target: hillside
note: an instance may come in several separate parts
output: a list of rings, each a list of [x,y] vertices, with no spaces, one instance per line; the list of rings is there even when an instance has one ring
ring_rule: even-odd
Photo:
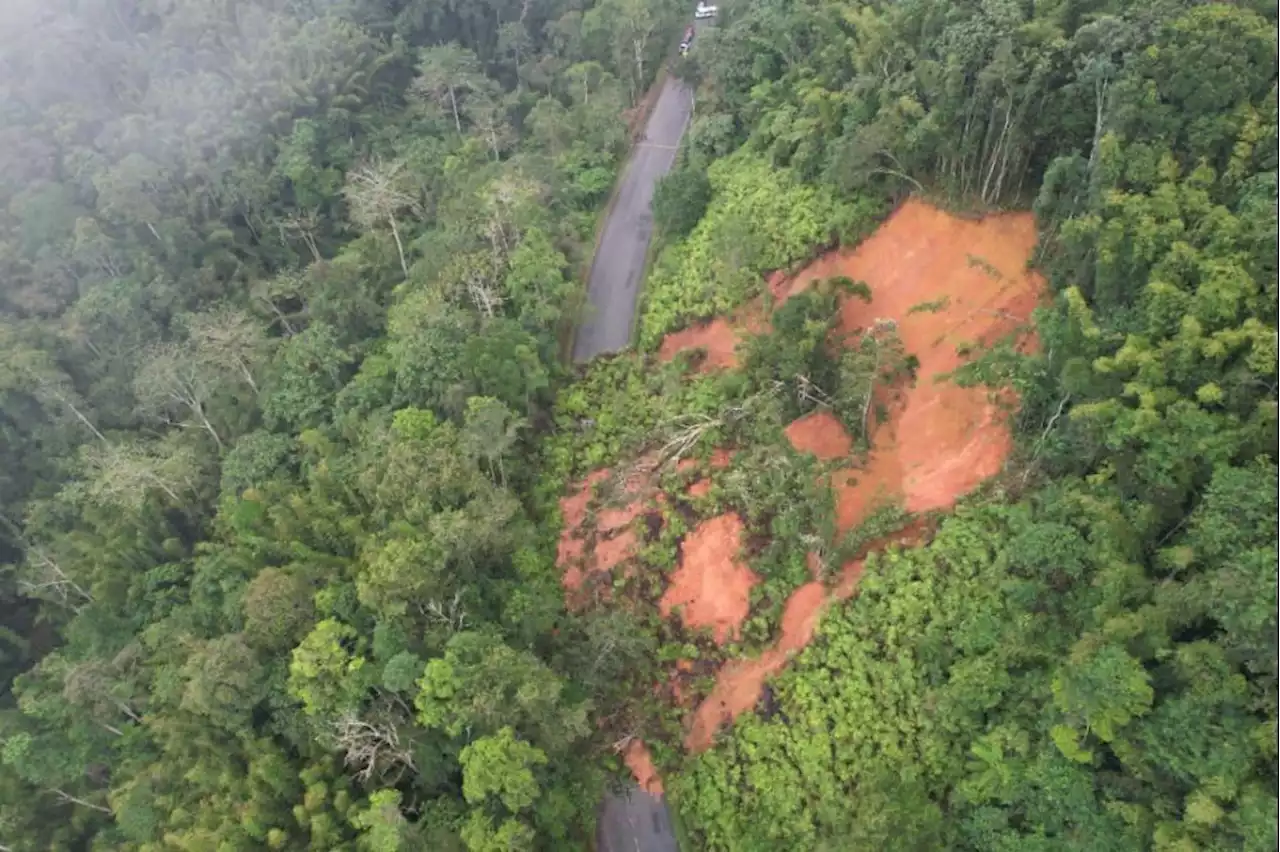
[[[1269,4],[738,1],[673,60],[692,9],[660,0],[502,3],[24,0],[10,9],[3,50],[0,266],[0,850],[557,850],[593,848],[601,795],[632,780],[667,797],[688,850],[1264,850],[1277,846],[1277,688],[1277,11]],[[690,130],[652,205],[655,231],[632,350],[576,366],[567,357],[600,222],[661,64],[696,92]]]

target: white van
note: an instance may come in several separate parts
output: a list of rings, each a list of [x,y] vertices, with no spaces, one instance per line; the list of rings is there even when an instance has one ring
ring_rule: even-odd
[[[707,19],[715,17],[718,10],[716,6],[699,3],[695,10],[695,19]]]

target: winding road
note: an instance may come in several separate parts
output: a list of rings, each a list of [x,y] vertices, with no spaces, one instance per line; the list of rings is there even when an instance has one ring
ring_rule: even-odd
[[[584,363],[601,354],[619,351],[629,347],[646,257],[653,230],[652,201],[657,182],[671,170],[680,142],[692,116],[693,92],[681,81],[667,76],[646,125],[644,141],[635,145],[620,182],[615,200],[606,220],[589,275],[588,306],[574,343],[573,360]]]

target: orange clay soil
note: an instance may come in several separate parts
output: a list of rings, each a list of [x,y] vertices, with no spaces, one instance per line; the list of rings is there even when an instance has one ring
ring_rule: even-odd
[[[596,486],[611,479],[612,471],[608,469],[593,470],[571,493],[560,500],[564,527],[558,544],[557,563],[563,572],[562,581],[568,607],[577,609],[585,603],[582,587],[589,576],[608,572],[635,554],[639,539],[631,524],[647,509],[646,497],[650,492],[654,458],[641,459],[623,487],[623,495],[633,499],[622,507],[597,507],[594,526],[588,523],[589,508],[600,502],[595,493]],[[623,753],[624,761],[633,774],[639,786],[652,793],[661,794],[663,790],[648,749],[640,739],[632,739]],[[731,464],[732,452],[717,448],[706,463],[712,471],[724,469]],[[731,605],[742,608],[742,616],[728,615],[725,625],[736,625],[745,617],[750,586],[757,580],[751,575],[741,603]],[[701,496],[710,490],[710,479],[699,479],[687,489],[692,496]],[[683,473],[700,467],[697,459],[685,458],[676,465],[677,472]],[[664,495],[658,492],[654,497],[658,504],[666,503]],[[692,669],[691,661],[682,661],[678,669]],[[736,531],[735,540],[728,553],[737,554]],[[705,607],[699,607],[695,615],[704,615]],[[677,683],[673,691],[679,699]],[[696,570],[688,575],[696,578]]]
[[[731,368],[737,365],[735,350],[739,340],[738,332],[727,319],[717,318],[708,322],[699,324],[684,330],[667,335],[663,340],[659,352],[659,358],[664,361],[672,360],[679,352],[689,349],[702,348],[706,350],[706,355],[701,367],[707,369],[720,367]]]
[[[798,451],[811,453],[821,460],[845,458],[850,454],[852,442],[842,424],[829,410],[819,410],[797,419],[786,428],[785,433],[790,442]]]
[[[989,345],[1026,324],[1044,289],[1043,279],[1024,268],[1037,239],[1034,220],[1030,213],[998,214],[977,220],[961,219],[916,200],[906,202],[874,235],[856,248],[828,254],[807,268],[794,279],[787,295],[798,293],[815,280],[839,274],[867,282],[873,294],[870,305],[851,298],[842,305],[842,331],[855,332],[881,318],[895,320],[906,350],[920,360],[917,378],[886,426],[873,435],[873,451],[856,488],[862,491],[864,479],[892,486],[896,481],[908,512],[948,508],[960,496],[999,471],[1012,443],[1001,413],[986,388],[961,388],[938,378],[966,362],[956,347]],[[840,519],[847,524],[861,520],[862,512],[847,510]],[[919,310],[919,306],[934,303],[933,310]]]
[[[737,635],[738,629],[749,613],[751,588],[759,582],[759,577],[741,561],[739,553],[744,524],[736,514],[729,513],[701,522],[683,541],[679,568],[672,574],[669,585],[659,602],[660,613],[667,618],[678,606],[683,624],[690,629],[711,628],[716,642],[720,644]]]
[[[710,479],[704,478],[696,481],[689,485],[686,492],[690,497],[697,498],[705,497],[710,492],[712,484]],[[729,465],[732,457],[731,453],[724,449],[716,449],[710,458],[709,465],[714,470],[723,469]],[[679,473],[696,468],[699,463],[694,459],[687,458],[680,461],[676,468]]]
[[[912,513],[948,508],[962,495],[999,470],[1012,444],[1006,425],[985,388],[963,389],[936,379],[964,363],[957,346],[980,348],[1025,325],[1043,290],[1042,280],[1024,268],[1037,237],[1031,214],[998,214],[978,220],[961,219],[913,199],[901,206],[873,236],[854,249],[826,254],[789,281],[777,272],[767,282],[778,302],[801,291],[815,280],[840,275],[867,282],[874,296],[870,305],[851,298],[842,305],[841,330],[854,333],[886,318],[895,321],[906,350],[920,359],[916,382],[889,405],[889,421],[872,427],[872,450],[864,460],[835,474],[838,528],[845,532],[865,520],[880,505],[899,501]],[[765,682],[810,641],[826,604],[853,596],[868,553],[892,544],[911,545],[926,535],[922,525],[914,524],[867,546],[861,556],[845,564],[832,595],[817,580],[798,588],[786,602],[778,643],[757,658],[729,662],[720,669],[714,690],[693,712],[684,744],[690,752],[709,748],[719,727],[755,705]],[[680,566],[659,606],[665,616],[679,606],[686,626],[712,628],[719,643],[736,634],[749,611],[749,592],[760,579],[737,559],[743,522],[731,513],[706,521],[686,538]],[[759,302],[752,302],[730,320],[721,318],[666,337],[658,355],[665,360],[686,349],[703,347],[707,354],[701,369],[733,367],[741,331],[756,332],[767,328]],[[792,444],[825,460],[848,456],[852,441],[835,417],[823,411],[800,419],[786,429]],[[590,498],[590,476],[585,493],[562,501],[567,526],[560,547],[567,591],[580,582],[583,545],[577,526]],[[642,786],[660,785],[642,742],[629,745],[626,760]],[[707,486],[701,481],[690,488],[704,494]],[[626,540],[613,547],[627,550]]]
[[[1024,268],[1037,237],[1031,214],[1004,214],[966,221],[912,199],[902,206],[873,236],[853,250],[828,254],[800,273],[788,287],[769,282],[783,299],[796,294],[818,279],[839,275],[867,282],[874,296],[870,305],[851,298],[842,305],[841,330],[854,333],[886,318],[895,321],[906,350],[920,360],[916,381],[890,407],[888,422],[872,429],[872,450],[862,465],[836,473],[837,525],[842,533],[854,527],[882,505],[900,500],[910,513],[949,508],[955,500],[1000,470],[1012,443],[1001,413],[984,388],[961,388],[939,378],[964,363],[957,345],[986,346],[1026,323],[1043,290],[1042,280]],[[757,658],[726,663],[719,673],[713,691],[694,712],[684,745],[696,753],[710,746],[717,728],[756,704],[766,679],[782,669],[789,658],[809,641],[829,597],[820,583],[812,582],[795,591],[786,604],[780,642]],[[792,423],[786,433],[796,448],[826,460],[847,456],[852,443],[842,425],[829,412],[816,412]],[[833,596],[841,600],[852,596],[864,566],[865,554],[844,565]],[[924,531],[914,524],[865,549],[918,542]],[[947,299],[930,310],[909,309]]]
[[[768,331],[769,323],[762,300],[757,298],[738,309],[731,318],[718,317],[666,335],[659,348],[658,356],[661,361],[669,361],[682,351],[700,348],[705,350],[705,358],[698,366],[699,372],[719,368],[735,368],[739,362],[736,351],[744,333],[762,333]],[[788,282],[784,275],[776,271],[767,280],[775,299],[790,294]]]
[[[573,493],[561,499],[560,504],[564,525],[558,545],[557,564],[562,570],[562,584],[570,607],[578,607],[585,602],[579,593],[588,577],[606,573],[636,554],[640,539],[632,528],[633,521],[647,510],[651,493],[652,458],[646,458],[639,461],[635,470],[623,485],[622,496],[629,499],[623,507],[601,506],[595,513],[593,525],[587,523],[589,507],[596,502],[595,486],[610,479],[611,471],[607,469],[593,471],[578,486]],[[660,493],[655,496],[660,503],[663,497]]]
[[[624,763],[631,771],[638,785],[647,792],[656,795],[662,795],[664,791],[662,782],[653,763],[652,757],[645,743],[638,738],[633,738],[627,745],[623,754]]]
[[[713,690],[694,711],[684,742],[687,751],[698,752],[710,747],[717,728],[755,706],[759,698],[766,679],[780,672],[792,654],[801,649],[811,640],[827,598],[823,583],[814,581],[801,586],[788,599],[782,618],[782,636],[777,644],[757,658],[729,661],[719,670]]]

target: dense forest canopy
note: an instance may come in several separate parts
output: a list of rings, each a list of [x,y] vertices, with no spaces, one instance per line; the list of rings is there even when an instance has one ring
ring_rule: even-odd
[[[944,523],[930,546],[871,561],[857,600],[826,618],[818,639],[777,683],[761,715],[744,718],[715,749],[681,763],[672,790],[700,847],[719,849],[1271,849],[1276,836],[1277,64],[1274,5],[1149,3],[756,3],[733,6],[731,19],[680,72],[704,84],[684,168],[696,173],[734,148],[849,202],[886,193],[921,192],[961,208],[1033,205],[1042,237],[1035,260],[1049,277],[1054,302],[1038,312],[1039,353],[1025,358],[999,347],[965,371],[968,381],[1014,384],[1023,402],[1015,421],[1023,444],[1002,498],[969,507]],[[659,198],[676,262],[698,267],[707,244],[735,226],[733,210],[716,197],[715,165],[709,202],[668,189]],[[657,334],[747,299],[759,285],[693,289],[654,276],[646,320]]]
[[[693,11],[671,0],[256,0],[18,0],[5,7],[0,110],[0,848],[16,850],[490,850],[587,848],[615,740],[671,634],[620,613],[566,610],[556,563],[557,499],[576,475],[644,450],[657,420],[733,404],[750,414],[689,441],[703,448],[730,436],[751,450],[739,471],[744,517],[772,534],[766,599],[803,578],[805,549],[830,518],[809,466],[787,467],[760,437],[817,404],[787,384],[804,374],[843,411],[871,397],[864,364],[823,358],[832,294],[796,299],[773,333],[751,341],[741,370],[697,379],[647,356],[663,335],[758,295],[764,274],[865,235],[908,192],[962,209],[1034,208],[1051,299],[1037,313],[1038,351],[996,347],[958,379],[1015,387],[1019,444],[1007,483],[945,519],[929,546],[872,560],[859,596],[829,613],[815,642],[776,683],[771,703],[696,757],[654,743],[693,849],[1274,849],[1277,841],[1277,51],[1274,3],[735,0],[670,72],[698,87],[695,115],[676,168],[654,199],[661,240],[645,290],[639,353],[574,372],[563,363],[598,222],[629,144],[628,125]]]
[[[605,3],[253,2],[32,2],[5,7],[0,286],[0,556],[3,572],[0,840],[5,849],[492,849],[584,843],[601,785],[588,713],[608,695],[608,679],[573,678],[580,625],[551,634],[563,610],[531,502],[530,449],[563,373],[557,356],[597,217],[628,141],[624,117],[653,79],[683,18],[676,4],[609,0]]]

